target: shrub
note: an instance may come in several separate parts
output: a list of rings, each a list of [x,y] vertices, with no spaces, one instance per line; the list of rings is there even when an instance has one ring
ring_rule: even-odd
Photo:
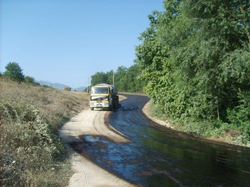
[[[34,78],[29,76],[25,76],[24,81],[27,83],[35,84],[35,79]]]
[[[8,102],[6,101],[0,104],[1,134],[1,153],[2,165],[1,174],[4,186],[40,186],[36,182],[43,183],[41,180],[33,180],[41,173],[45,173],[52,168],[54,168],[55,163],[54,161],[57,155],[63,152],[64,149],[59,138],[54,135],[50,129],[50,127],[45,121],[38,110],[33,106],[15,102]],[[47,180],[45,176],[43,180]]]
[[[228,117],[229,122],[246,133],[249,137],[250,135],[250,91],[246,92],[248,91],[244,92],[240,91],[238,95],[238,96],[240,103],[239,105],[232,109],[227,109]]]
[[[64,90],[69,91],[71,91],[71,88],[67,86],[64,86]]]

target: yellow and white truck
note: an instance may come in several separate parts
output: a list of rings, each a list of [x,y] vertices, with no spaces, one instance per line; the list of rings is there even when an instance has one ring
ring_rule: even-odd
[[[90,100],[90,106],[91,110],[94,110],[96,108],[105,108],[112,111],[118,108],[119,104],[119,97],[117,92],[117,88],[113,85],[107,84],[98,84],[94,86],[93,85],[91,89]]]

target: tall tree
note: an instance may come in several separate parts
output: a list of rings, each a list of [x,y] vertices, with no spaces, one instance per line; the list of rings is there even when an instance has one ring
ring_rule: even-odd
[[[7,70],[3,73],[3,76],[12,79],[10,80],[18,81],[19,83],[24,81],[24,75],[21,68],[18,64],[19,63],[14,62],[10,62],[6,65],[5,69]]]
[[[128,68],[123,66],[119,66],[115,72],[112,70],[105,73],[103,72],[97,72],[95,75],[91,76],[92,80],[91,81],[92,85],[94,85],[100,83],[106,83],[113,84],[113,75],[114,77],[114,81],[115,85],[118,89],[121,93],[121,91],[126,92],[142,92],[143,86],[145,85],[139,75],[140,75],[141,70],[138,64],[136,64]]]
[[[107,75],[106,73],[102,72],[97,72],[97,73],[91,76],[91,85],[94,85],[102,83],[107,83],[108,80]]]
[[[128,84],[127,73],[128,69],[127,68],[123,66],[119,66],[117,69],[116,73],[115,74],[115,84],[117,87],[119,91],[127,91],[128,89]]]
[[[107,82],[105,83],[112,84],[113,84],[113,77],[115,72],[112,70],[110,72],[109,70],[106,74],[107,78]]]
[[[136,47],[137,62],[143,70],[142,75],[147,84],[145,90],[166,115],[175,119],[179,119],[183,122],[211,120],[221,120],[227,123],[230,111],[242,104],[242,100],[247,101],[250,97],[250,48],[249,43],[250,21],[249,17],[250,7],[249,0],[198,0],[165,0],[164,5],[166,10],[163,12],[155,12],[149,16],[150,22],[150,26],[140,37],[142,44]]]

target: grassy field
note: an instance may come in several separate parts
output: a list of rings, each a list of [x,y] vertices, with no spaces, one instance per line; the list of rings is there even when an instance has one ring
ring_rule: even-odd
[[[88,95],[84,93],[59,90],[53,88],[40,86],[24,83],[19,84],[12,81],[7,81],[0,78],[0,85],[1,89],[0,100],[0,114],[1,154],[1,166],[0,171],[1,179],[0,186],[67,186],[69,178],[72,174],[69,161],[67,147],[63,145],[58,137],[58,131],[63,124],[82,110],[88,107]]]

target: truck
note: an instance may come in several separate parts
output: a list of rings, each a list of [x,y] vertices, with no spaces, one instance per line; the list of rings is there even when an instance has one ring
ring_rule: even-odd
[[[92,86],[90,96],[90,109],[93,110],[96,108],[100,108],[107,109],[111,111],[112,111],[118,108],[119,106],[119,98],[118,94],[117,89],[114,85],[102,83],[103,84],[98,84],[94,86]]]

